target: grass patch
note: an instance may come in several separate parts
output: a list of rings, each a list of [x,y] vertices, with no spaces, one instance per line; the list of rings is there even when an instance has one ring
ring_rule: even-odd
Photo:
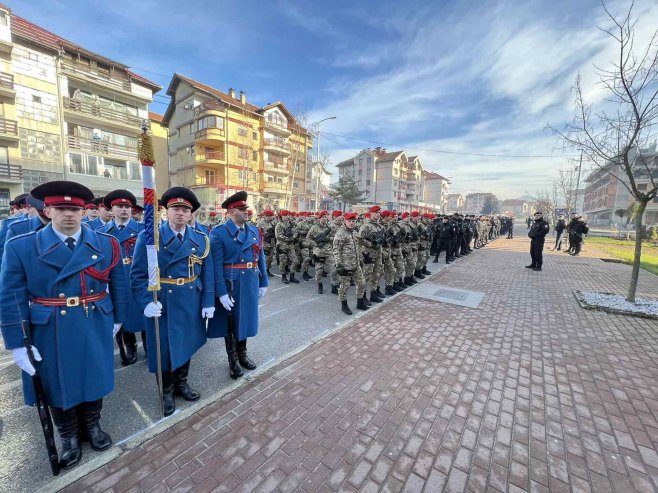
[[[586,244],[595,246],[608,254],[625,262],[633,263],[635,243],[634,240],[629,241],[625,240],[620,240],[609,238],[596,237],[588,236],[586,240]],[[658,275],[658,245],[647,242],[643,242],[640,268]]]

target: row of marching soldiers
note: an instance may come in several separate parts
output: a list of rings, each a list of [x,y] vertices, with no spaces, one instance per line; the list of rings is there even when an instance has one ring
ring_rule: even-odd
[[[257,223],[263,237],[268,276],[273,263],[278,263],[283,284],[300,283],[295,274],[301,272],[303,281],[310,280],[309,268],[314,265],[318,293],[324,293],[323,278],[329,277],[332,293],[338,295],[342,311],[349,316],[353,313],[347,301],[347,291],[351,284],[356,286],[356,308],[362,310],[417,283],[417,279],[423,279],[431,273],[427,268],[428,261],[434,254],[436,263],[441,252],[445,252],[446,264],[471,252],[471,243],[477,249],[498,236],[500,222],[488,217],[463,216],[459,214],[448,216],[437,216],[431,213],[409,212],[398,213],[375,206],[361,216],[353,212],[329,211],[295,213],[283,209],[277,214],[268,210],[263,211]],[[383,277],[384,290],[380,285]]]
[[[114,389],[114,337],[123,334],[122,341],[134,345],[136,333],[144,331],[149,372],[156,373],[161,363],[162,407],[166,417],[175,411],[175,397],[194,402],[201,397],[187,382],[192,356],[211,338],[224,338],[231,379],[257,367],[247,354],[247,339],[258,334],[258,299],[265,295],[268,285],[262,241],[258,228],[248,222],[247,192],[237,192],[221,205],[227,212],[225,222],[207,234],[192,219],[200,204],[192,190],[176,186],[168,190],[161,197],[167,220],[156,223],[159,246],[156,259],[147,229],[155,232],[150,213],[146,224],[132,218],[137,199],[127,190],[114,190],[101,200],[108,216],[84,220],[86,207],[93,211],[94,195],[86,186],[70,181],[52,181],[38,186],[22,199],[26,209],[4,221],[0,230],[0,244],[3,248],[0,272],[0,326],[5,346],[22,372],[25,404],[39,406],[40,417],[50,413],[62,440],[58,458],[50,453],[55,441],[47,440],[51,461],[64,468],[74,467],[82,458],[81,440],[89,441],[93,450],[107,450],[112,444],[111,436],[100,427],[103,399]],[[158,263],[160,291],[150,291],[149,266]],[[44,434],[53,429],[42,421]],[[156,349],[156,326],[161,344]]]

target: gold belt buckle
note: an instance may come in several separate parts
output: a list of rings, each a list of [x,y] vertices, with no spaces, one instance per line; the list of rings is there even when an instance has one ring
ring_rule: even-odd
[[[184,285],[185,283],[185,278],[177,278],[176,281],[176,285],[179,286]]]
[[[125,257],[127,258],[123,258],[123,263],[124,265],[128,265],[132,264],[132,257]]]
[[[248,262],[246,265],[247,269],[251,269],[253,268],[253,264],[252,262]]]
[[[75,307],[79,306],[80,302],[80,301],[79,297],[75,296],[77,297],[70,297],[66,299],[66,306],[69,307]]]

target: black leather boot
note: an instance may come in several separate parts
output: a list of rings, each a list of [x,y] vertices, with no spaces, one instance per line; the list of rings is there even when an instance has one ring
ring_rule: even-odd
[[[396,294],[396,290],[394,289],[393,285],[389,286],[387,285],[385,288],[385,293],[387,296],[391,296]]]
[[[126,354],[125,346],[123,343],[122,332],[120,329],[115,336],[115,338],[119,351],[120,359],[122,366],[127,366],[129,365]]]
[[[291,283],[299,283],[299,279],[298,281],[295,277],[295,273],[293,272],[291,273],[290,274],[290,279],[289,279]]]
[[[175,387],[174,394],[183,398],[184,400],[192,402],[196,401],[200,398],[200,394],[189,386],[188,379],[190,360],[188,362],[176,369],[173,373],[175,382],[174,383]]]
[[[248,357],[247,350],[247,339],[237,342],[237,350],[238,358],[240,365],[244,368],[248,370],[253,370],[257,368],[257,365]]]
[[[267,268],[266,271],[268,277],[273,277],[273,274],[271,272],[269,268]]]
[[[381,292],[380,286],[377,286],[377,289],[375,291],[376,295],[383,300],[385,298],[385,294]]]
[[[329,275],[328,274],[327,272],[323,270],[322,277],[325,278]]]
[[[417,284],[417,282],[414,276],[415,275],[411,275],[410,277],[409,275],[409,280],[411,283],[411,285]]]
[[[174,376],[172,372],[167,371],[162,373],[163,385],[163,413],[165,417],[172,415],[175,411],[175,401],[174,397],[175,385],[175,380]]]
[[[89,441],[92,449],[98,451],[102,451],[108,449],[112,444],[112,440],[109,434],[103,431],[100,426],[100,422],[103,400],[99,399],[97,400],[80,404],[84,433],[81,438]]]
[[[364,304],[368,307],[369,307],[373,304],[368,300],[367,294],[366,296],[365,292],[361,299],[363,300]]]
[[[406,286],[401,278],[400,280],[395,282],[394,285],[394,289],[398,292],[399,292],[403,291],[406,287]]]
[[[318,282],[318,291],[317,289],[318,294],[323,294],[323,284],[320,280],[320,282]]]
[[[79,407],[77,406],[70,409],[64,410],[60,408],[51,408],[51,413],[61,439],[62,444],[59,458],[61,467],[68,469],[73,467],[80,462],[82,455],[79,440],[78,417]]]
[[[412,278],[408,276],[404,278],[404,284],[407,286],[411,286],[415,283],[413,281],[412,283]]]
[[[424,266],[421,272],[427,276],[431,275],[431,271],[428,270],[426,266]]]
[[[229,368],[229,372],[230,378],[236,380],[243,376],[243,371],[239,363],[237,353],[237,348],[235,347],[234,336],[232,333],[232,329],[229,329],[229,332],[225,338],[225,344],[228,358]]]
[[[348,315],[352,315],[353,313],[350,309],[347,303],[347,301],[342,301],[341,304],[343,313],[347,314]]]
[[[369,309],[370,308],[366,305],[365,298],[365,294],[362,298],[358,299],[357,303],[356,308],[365,311]]]
[[[338,295],[338,286],[332,284],[331,291],[332,294]]]
[[[311,278],[306,270],[305,272],[304,270],[302,277],[304,281],[309,281]]]
[[[418,278],[419,279],[423,279],[426,277],[421,273],[420,269],[415,269],[414,273],[414,277]]]
[[[144,352],[146,358],[147,356],[147,348],[146,331],[141,331],[140,333]]]
[[[379,298],[376,293],[375,291],[371,291],[370,296],[370,302],[379,303],[380,303],[384,300],[380,298]],[[365,298],[365,295],[364,296]]]
[[[285,284],[289,284],[289,281],[286,273],[282,273],[282,282]]]
[[[127,365],[131,365],[137,362],[137,353],[136,336],[134,333],[128,332],[123,329],[119,330],[122,334],[123,340],[126,346],[126,355]]]

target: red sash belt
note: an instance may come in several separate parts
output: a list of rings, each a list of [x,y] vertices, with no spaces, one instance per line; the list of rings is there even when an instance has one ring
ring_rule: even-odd
[[[75,307],[81,305],[85,305],[103,299],[107,294],[106,290],[100,293],[87,296],[80,296],[64,298],[34,298],[32,302],[45,306],[58,306]]]
[[[256,262],[248,262],[250,263],[229,264],[224,264],[224,268],[227,269],[258,269],[258,263]]]

